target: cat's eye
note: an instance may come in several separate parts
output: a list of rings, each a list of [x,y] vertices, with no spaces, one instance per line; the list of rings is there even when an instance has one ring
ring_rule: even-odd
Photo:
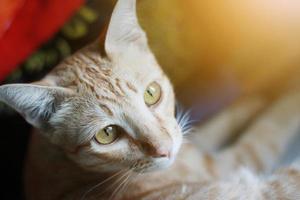
[[[113,143],[119,136],[119,130],[117,126],[116,126],[110,125],[112,126],[107,126],[107,127],[99,131],[95,136],[96,141],[100,144],[105,145],[107,145]]]
[[[159,84],[155,82],[151,83],[146,89],[144,95],[144,99],[145,103],[149,106],[152,106],[156,104],[160,100],[162,93],[161,88]]]

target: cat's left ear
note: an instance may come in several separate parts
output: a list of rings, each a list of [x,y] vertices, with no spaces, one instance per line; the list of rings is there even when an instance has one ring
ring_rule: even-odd
[[[118,0],[112,15],[110,23],[108,28],[106,37],[105,42],[105,48],[106,54],[110,57],[118,56],[123,53],[124,53],[131,47],[135,48],[139,51],[144,51],[148,49],[147,38],[145,33],[139,24],[136,11],[136,0]]]
[[[18,112],[31,124],[37,128],[42,128],[45,126],[52,114],[56,112],[56,110],[64,99],[71,96],[72,92],[67,89],[59,87],[42,86],[38,85],[26,84],[12,84],[10,85],[6,85],[0,86],[0,100],[8,105]]]

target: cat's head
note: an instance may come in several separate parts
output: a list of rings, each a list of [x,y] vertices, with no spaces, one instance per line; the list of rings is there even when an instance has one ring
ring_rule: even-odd
[[[150,171],[165,168],[172,164],[178,152],[182,142],[182,131],[175,118],[175,99],[172,86],[156,61],[148,46],[146,35],[139,25],[136,14],[136,0],[119,0],[114,11],[107,31],[104,40],[99,40],[68,58],[40,82],[29,84],[23,84],[5,85],[0,87],[0,99],[18,111],[27,121],[40,130],[43,135],[52,143],[57,145],[65,151],[66,155],[82,167],[88,170],[98,171],[103,170],[117,170],[127,168],[133,168],[137,171]],[[101,41],[104,43],[105,56],[101,56]]]

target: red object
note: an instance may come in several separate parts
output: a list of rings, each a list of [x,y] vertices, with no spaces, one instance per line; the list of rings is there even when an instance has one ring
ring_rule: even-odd
[[[44,42],[46,41],[57,32],[62,25],[66,22],[74,12],[77,9],[83,4],[84,0],[0,0],[0,82],[21,63]]]

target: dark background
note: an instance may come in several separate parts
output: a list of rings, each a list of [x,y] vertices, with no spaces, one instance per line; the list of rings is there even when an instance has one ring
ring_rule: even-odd
[[[96,1],[87,1],[86,5],[75,14],[70,20],[52,39],[42,46],[32,55],[14,72],[2,83],[0,85],[10,83],[28,83],[40,79],[46,74],[64,58],[70,55],[77,50],[96,38],[109,18],[114,3],[107,1]],[[0,103],[0,121],[1,131],[0,148],[1,157],[0,174],[1,178],[0,199],[3,200],[17,200],[24,199],[23,184],[23,168],[31,132],[32,128],[23,118],[12,110]],[[76,31],[77,27],[81,27],[81,31]],[[87,19],[85,14],[89,14]]]
[[[0,199],[7,200],[22,199],[23,192],[22,191],[22,176],[23,164],[25,157],[27,149],[27,142],[30,135],[30,131],[31,127],[20,117],[18,116],[0,115],[1,133],[0,145],[1,159],[1,164],[0,168],[1,172],[1,178],[2,182],[1,187]]]

